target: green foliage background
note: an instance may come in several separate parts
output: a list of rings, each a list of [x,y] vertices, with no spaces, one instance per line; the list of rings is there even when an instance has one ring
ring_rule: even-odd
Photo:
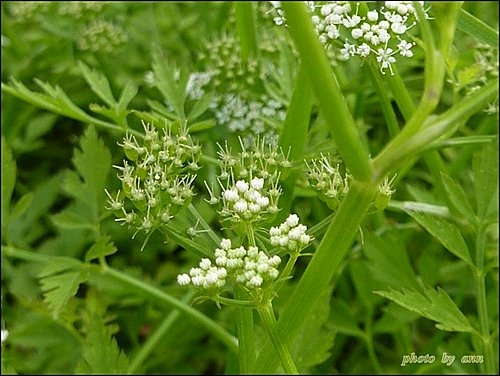
[[[173,236],[167,241],[155,232],[141,253],[143,235],[131,240],[133,231],[117,224],[106,210],[105,188],[116,191],[119,183],[112,165],[119,165],[125,156],[118,144],[127,128],[141,133],[140,119],[163,119],[167,114],[173,122],[187,115],[194,136],[202,143],[207,161],[216,157],[215,142],[226,139],[237,146],[236,136],[216,122],[205,101],[181,101],[183,74],[202,70],[208,42],[237,30],[233,2],[109,2],[97,10],[80,8],[61,15],[62,2],[27,3],[24,8],[14,2],[2,2],[2,328],[10,332],[2,348],[2,373],[34,374],[73,373],[186,373],[199,374],[234,373],[236,360],[226,345],[190,316],[180,313],[143,360],[138,355],[174,308],[163,300],[129,285],[100,267],[97,261],[106,257],[110,267],[182,301],[192,298],[176,282],[176,276],[196,263],[198,255],[184,250]],[[418,159],[395,182],[396,192],[385,212],[373,210],[367,215],[351,249],[314,313],[296,340],[291,351],[301,372],[320,373],[484,373],[484,365],[459,363],[459,356],[482,353],[478,337],[470,334],[482,325],[476,308],[475,272],[485,272],[485,295],[493,352],[498,355],[498,111],[490,115],[480,109],[439,147],[439,159]],[[364,143],[372,153],[378,153],[392,137],[385,123],[370,71],[356,60],[332,65]],[[261,8],[257,4],[258,48],[270,50],[263,61],[271,67],[266,87],[255,88],[291,103],[294,83],[298,75],[298,56],[285,29],[277,29]],[[465,19],[458,26],[447,68],[459,86],[446,82],[436,113],[442,112],[465,97],[472,86],[485,84],[473,53],[477,46],[491,39],[491,34],[472,36]],[[300,182],[293,195],[283,205],[299,215],[316,232],[318,243],[333,211],[308,187]],[[305,158],[335,151],[325,119],[320,116],[314,103],[304,150]],[[80,40],[95,18],[112,23],[126,34],[126,42],[109,38],[92,50],[82,48]],[[398,65],[399,73],[415,103],[422,96],[423,54],[417,52],[415,57]],[[207,197],[202,179],[214,178],[213,165],[207,162],[200,172],[194,205],[221,237],[223,232],[215,221],[216,214],[203,200]],[[235,308],[203,303],[192,307],[211,318],[229,333],[235,333]],[[485,30],[498,29],[497,2],[464,2],[462,8],[488,26]],[[402,356],[413,352],[418,355],[433,354],[439,360],[443,352],[458,356],[454,364],[401,364]],[[278,316],[310,259],[303,257],[298,260],[294,279],[281,290],[275,306]],[[181,214],[177,225],[180,231],[195,224],[191,217]],[[476,248],[484,247],[484,268],[476,269]],[[150,71],[167,80],[153,87],[147,78]],[[425,213],[410,209],[414,203],[431,205]],[[280,51],[267,46],[273,38],[284,42]],[[181,79],[167,81],[178,67]],[[257,330],[258,344],[264,345],[264,333]],[[198,238],[200,247],[209,247],[209,240]],[[404,123],[404,115],[397,108],[397,122]]]

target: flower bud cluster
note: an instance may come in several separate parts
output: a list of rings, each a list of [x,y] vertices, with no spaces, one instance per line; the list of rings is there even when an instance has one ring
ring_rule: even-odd
[[[200,261],[199,268],[192,268],[188,274],[182,274],[177,277],[178,283],[183,286],[191,283],[196,287],[209,291],[219,289],[225,285],[227,279],[231,279],[235,283],[254,291],[263,288],[269,283],[277,279],[279,272],[277,268],[281,262],[281,258],[277,255],[269,257],[255,246],[251,246],[246,249],[242,246],[235,248],[231,248],[232,244],[230,239],[222,239],[220,247],[215,250],[215,266],[213,266],[210,260],[205,258]]]
[[[77,41],[78,49],[95,52],[99,51],[111,53],[116,47],[124,44],[128,38],[127,33],[121,27],[103,19],[94,19],[81,30],[80,36]]]
[[[359,3],[344,1],[332,1],[330,2],[315,2],[315,6],[307,2],[311,11],[312,20],[320,41],[326,46],[340,43],[340,54],[345,61],[355,56],[365,58],[371,55],[375,55],[382,74],[388,69],[393,74],[392,64],[396,62],[396,56],[400,56],[409,58],[413,57],[412,47],[416,44],[405,39],[405,34],[419,21],[412,1],[385,1],[379,9],[373,9],[361,15],[359,8]],[[274,1],[272,4],[278,15],[273,21],[278,25],[285,24],[279,2]]]
[[[190,99],[199,99],[207,92],[214,92],[209,107],[213,112],[219,125],[225,127],[232,133],[247,136],[265,135],[268,141],[277,139],[278,130],[280,122],[284,120],[286,113],[284,105],[281,101],[269,97],[266,93],[263,82],[269,82],[267,68],[257,60],[251,58],[244,61],[241,59],[240,46],[236,35],[226,33],[208,42],[205,51],[200,53],[200,72],[192,73],[188,80],[187,94]],[[270,56],[278,54],[277,41],[263,40],[262,51]]]
[[[223,148],[219,143],[219,162],[221,170],[218,180],[222,190],[220,198],[214,196],[213,192],[209,190],[211,196],[210,203],[215,204],[222,200],[222,209],[219,214],[237,224],[244,222],[253,222],[265,219],[270,214],[278,212],[278,200],[282,192],[279,183],[281,172],[292,166],[281,149],[274,145],[266,144],[264,139],[257,138],[254,145],[247,148],[240,137],[241,152],[236,155],[232,154],[226,142]]]
[[[123,193],[118,192],[115,199],[106,191],[109,198],[109,209],[115,212],[118,221],[147,233],[164,225],[182,208],[189,204],[194,194],[192,184],[196,176],[192,174],[199,169],[198,161],[201,155],[201,147],[193,142],[185,127],[181,127],[178,132],[174,132],[173,124],[167,124],[163,130],[163,135],[152,125],[143,123],[145,133],[143,142],[139,143],[133,135],[127,135],[121,145],[129,161],[124,160],[124,166],[113,166],[120,171],[119,178],[122,182]],[[127,211],[125,201],[132,205],[134,209]]]
[[[269,231],[271,245],[284,248],[288,251],[298,253],[310,243],[312,239],[306,232],[308,227],[299,223],[299,217],[295,214],[290,214],[286,220],[277,227],[272,227]]]
[[[332,210],[336,209],[341,199],[347,192],[349,188],[349,181],[351,177],[347,172],[343,177],[340,168],[340,163],[333,166],[329,155],[327,156],[321,154],[321,158],[317,159],[311,159],[310,164],[306,161],[308,183],[312,188],[318,192],[319,196]]]
[[[276,119],[279,121],[284,121],[286,114],[284,106],[282,103],[264,94],[254,99],[245,98],[240,93],[231,93],[221,95],[215,98],[210,107],[214,110],[216,118],[219,124],[227,127],[230,132],[245,135],[255,136],[264,135],[267,141],[271,143],[276,143],[278,136],[276,124],[270,121],[270,119]]]

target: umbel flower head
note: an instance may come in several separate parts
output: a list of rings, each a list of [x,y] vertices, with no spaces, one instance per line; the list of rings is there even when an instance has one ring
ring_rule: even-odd
[[[127,135],[121,145],[128,159],[123,161],[123,166],[113,166],[121,172],[117,175],[122,182],[122,190],[118,191],[115,198],[107,191],[109,208],[116,214],[116,221],[137,229],[136,233],[141,230],[146,233],[160,228],[171,220],[178,211],[189,204],[194,194],[191,186],[196,176],[194,173],[201,167],[197,164],[201,154],[201,146],[193,142],[185,126],[176,126],[168,122],[160,131],[152,125],[143,123],[145,132],[144,139],[140,142],[132,135]]]
[[[320,199],[326,202],[330,209],[335,210],[339,204],[341,199],[345,196],[349,188],[349,181],[351,177],[348,173],[342,175],[339,163],[333,165],[330,155],[324,155],[322,153],[320,159],[312,159],[309,163],[305,161],[307,168],[307,177],[309,185],[317,192]]]
[[[412,1],[385,1],[379,9],[372,9],[362,12],[358,3],[346,1],[314,2],[306,1],[312,20],[319,39],[324,46],[340,46],[340,55],[342,59],[348,60],[355,56],[363,58],[374,55],[380,67],[381,73],[385,74],[387,69],[393,74],[392,64],[400,57],[412,58],[413,54],[412,49],[415,43],[408,40],[407,32],[417,23],[418,17]],[[275,24],[280,25],[287,24],[280,6],[280,2],[272,1],[272,5],[278,15],[274,18]],[[419,2],[422,6],[424,1]]]
[[[244,246],[232,248],[232,243],[230,239],[222,239],[219,247],[215,251],[215,266],[208,258],[203,258],[200,262],[198,268],[191,268],[189,274],[180,274],[177,278],[178,283],[183,286],[191,284],[206,293],[216,295],[225,284],[228,279],[233,283],[237,284],[251,291],[257,292],[277,279],[279,272],[277,268],[281,262],[281,258],[277,255],[270,257],[264,252],[253,246],[249,246],[247,250]]]
[[[241,150],[238,154],[233,154],[227,143],[223,146],[219,145],[219,163],[221,171],[218,180],[221,190],[220,196],[216,197],[212,189],[206,185],[211,197],[208,203],[215,204],[222,202],[221,216],[234,225],[266,220],[269,216],[278,212],[278,200],[282,192],[279,183],[281,174],[292,166],[280,147],[266,143],[264,139],[257,138],[251,147],[245,147],[243,140],[239,138]]]

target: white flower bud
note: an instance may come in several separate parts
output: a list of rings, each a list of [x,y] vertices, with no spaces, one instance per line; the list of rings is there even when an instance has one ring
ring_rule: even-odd
[[[378,19],[378,12],[376,11],[370,11],[367,13],[367,17],[369,21],[376,22]]]
[[[250,184],[252,188],[256,190],[260,190],[263,188],[264,184],[264,179],[260,178],[253,178]]]
[[[238,181],[237,181],[235,185],[239,192],[243,193],[247,191],[249,188],[249,186],[247,182],[240,180]]]
[[[182,286],[188,285],[191,281],[191,278],[186,274],[180,274],[182,275],[178,275],[177,280],[178,284]]]
[[[199,265],[202,270],[208,270],[211,266],[211,262],[210,260],[206,258],[202,258]]]

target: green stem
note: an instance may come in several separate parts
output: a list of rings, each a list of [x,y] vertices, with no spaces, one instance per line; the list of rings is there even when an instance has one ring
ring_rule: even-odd
[[[484,225],[481,225],[478,231],[476,242],[476,254],[475,261],[476,269],[475,276],[476,292],[477,306],[480,330],[484,355],[485,353],[485,363],[481,365],[482,373],[495,374],[495,361],[493,347],[490,335],[486,293],[485,284],[484,258],[486,234]]]
[[[368,72],[371,80],[374,85],[377,96],[380,102],[381,108],[387,127],[390,138],[394,138],[398,132],[399,134],[399,124],[391,104],[390,99],[384,86],[378,70],[378,67],[375,59],[370,59]]]
[[[304,66],[301,64],[288,109],[287,114],[279,140],[279,146],[287,153],[289,149],[289,158],[294,162],[299,161],[302,165],[304,150],[307,143],[313,97],[312,89],[309,80],[308,74]],[[278,213],[274,222],[276,224],[283,222],[290,211],[291,205],[293,200],[296,183],[300,175],[300,171],[292,171],[282,184],[283,193],[280,200],[280,205],[282,210]]]
[[[302,2],[282,2],[282,7],[285,12],[289,27],[289,31],[301,56],[303,66],[307,70],[313,91],[320,105],[320,109],[330,128],[331,135],[347,167],[355,179],[362,181],[370,181],[372,176],[372,171],[367,152],[362,143],[354,120],[331,69],[323,47],[319,41],[313,27],[310,15]]]
[[[255,338],[254,327],[253,310],[248,307],[237,306],[236,311],[236,321],[239,344],[239,372],[242,374],[248,374],[253,373],[255,363],[256,353]],[[239,287],[235,285],[234,292],[236,299],[246,301],[249,295]]]
[[[196,309],[156,288],[112,268],[103,263],[99,266],[87,264],[82,264],[90,271],[94,271],[111,277],[120,282],[132,287],[136,288],[159,301],[175,307],[194,320],[202,325],[217,337],[232,351],[238,353],[238,340],[219,325]],[[61,257],[38,254],[29,251],[7,246],[2,246],[2,253],[8,256],[17,258],[32,262],[40,262],[45,263]]]
[[[237,1],[234,5],[237,32],[239,37],[241,50],[241,56],[243,61],[248,61],[248,59],[257,57],[258,52],[257,43],[255,19],[255,13],[253,8],[254,4],[251,2],[241,1],[243,2]]]
[[[389,174],[407,161],[429,148],[442,137],[449,133],[455,131],[457,124],[471,116],[493,99],[498,95],[498,78],[490,82],[481,89],[444,113],[437,117],[430,120],[426,126],[417,134],[411,137],[405,132],[405,128],[385,147],[373,161],[373,166],[375,171],[374,180],[378,180]],[[410,121],[419,116],[417,111]]]
[[[269,337],[277,352],[282,366],[285,373],[290,374],[298,374],[298,371],[296,367],[292,357],[288,349],[284,343],[281,339],[279,334],[277,330],[276,320],[274,314],[272,305],[270,301],[263,305],[259,305],[257,309],[264,327]]]
[[[143,282],[127,275],[110,267],[104,266],[103,273],[123,283],[136,288],[166,304],[173,306],[192,318],[206,328],[216,336],[233,352],[238,352],[238,347],[236,338],[234,337],[219,325],[199,311],[193,308],[179,300],[167,294],[162,291]]]
[[[322,239],[309,264],[292,295],[289,299],[278,321],[278,332],[285,345],[291,344],[308,318],[318,300],[327,288],[333,276],[338,270],[340,265],[351,245],[354,237],[374,197],[377,190],[375,185],[358,182],[354,180],[347,194]],[[274,371],[277,361],[273,347],[267,344],[260,353],[256,361],[257,372],[266,374]]]
[[[211,228],[193,204],[189,204],[188,209],[189,211],[195,218],[200,224],[203,229],[206,230],[209,236],[215,244],[215,246],[219,246],[221,240],[218,236]]]
[[[141,347],[139,351],[131,361],[126,374],[135,374],[144,361],[155,349],[158,344],[161,340],[168,332],[180,315],[180,310],[176,309],[170,313],[156,330],[147,340]],[[195,294],[194,290],[187,293],[181,302],[186,303],[192,299]]]

